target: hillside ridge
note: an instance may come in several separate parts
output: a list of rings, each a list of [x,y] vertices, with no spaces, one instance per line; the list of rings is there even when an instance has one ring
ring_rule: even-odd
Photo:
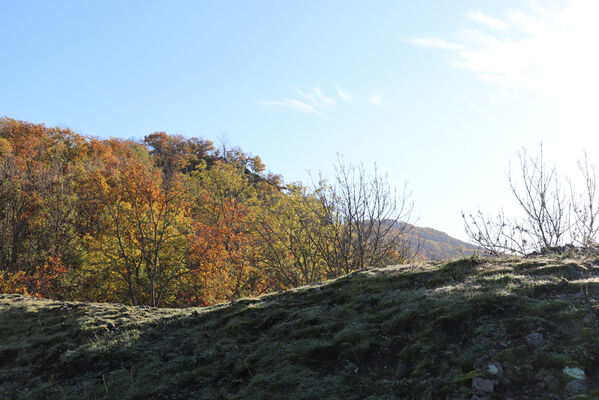
[[[186,399],[190,398],[221,399],[536,399],[596,398],[599,394],[599,252],[580,252],[573,250],[523,258],[463,258],[447,262],[430,262],[359,271],[335,280],[268,295],[202,308],[172,309],[44,300],[18,295],[0,294],[0,398],[29,399]]]
[[[480,247],[453,237],[446,233],[437,229],[412,225],[413,229],[411,233],[411,243],[414,248],[420,248],[420,258],[424,260],[447,260],[471,255],[483,251]]]

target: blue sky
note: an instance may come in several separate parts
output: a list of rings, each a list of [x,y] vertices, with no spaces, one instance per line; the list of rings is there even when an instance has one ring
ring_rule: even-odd
[[[414,219],[418,225],[434,227],[464,239],[460,210],[512,208],[506,179],[509,161],[522,146],[534,149],[542,141],[548,158],[556,161],[563,172],[569,172],[585,148],[593,162],[596,149],[599,63],[596,50],[598,3],[590,0],[545,2],[464,0],[442,1],[110,1],[1,1],[0,6],[0,115],[69,128],[84,134],[106,137],[140,138],[156,130],[216,140],[223,138],[262,158],[272,172],[281,173],[287,181],[308,180],[307,170],[330,175],[337,152],[353,162],[376,163],[396,187],[407,181],[415,204]]]

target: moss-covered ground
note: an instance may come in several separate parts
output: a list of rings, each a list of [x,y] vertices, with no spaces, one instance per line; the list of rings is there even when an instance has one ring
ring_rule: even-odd
[[[524,399],[599,398],[599,254],[575,253],[527,258],[482,259],[475,257],[445,262],[360,271],[327,283],[206,308],[164,309],[42,300],[16,295],[0,295],[0,399],[447,399],[471,399],[475,393],[471,381],[483,376],[494,380],[493,393],[478,394],[479,398]],[[563,373],[565,367],[584,370],[587,389],[577,394],[566,387],[573,378]],[[488,363],[500,364],[501,376],[488,376]],[[543,341],[532,346],[525,337],[532,333],[541,333]]]

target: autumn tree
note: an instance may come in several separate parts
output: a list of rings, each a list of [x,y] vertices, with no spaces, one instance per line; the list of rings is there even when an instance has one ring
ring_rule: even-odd
[[[89,262],[97,268],[110,268],[110,274],[126,285],[126,293],[132,305],[142,304],[160,305],[171,292],[172,286],[177,278],[186,273],[184,248],[188,222],[186,201],[182,178],[174,175],[169,177],[168,185],[164,182],[165,176],[159,169],[142,163],[136,153],[143,150],[135,143],[112,140],[106,143],[95,143],[99,150],[93,163],[88,166],[88,174],[85,191],[91,210],[99,209],[103,228],[96,236],[87,235],[87,242],[90,258]]]
[[[285,193],[274,191],[265,199],[265,205],[261,210],[256,226],[263,245],[263,255],[265,267],[276,285],[276,289],[286,289],[324,280],[329,276],[330,269],[327,268],[327,261],[322,255],[330,253],[333,245],[329,238],[334,237],[333,232],[334,226],[322,223],[321,218],[324,212],[318,198],[308,192],[306,188],[298,184],[288,185]]]
[[[241,165],[219,162],[211,168],[195,173],[191,185],[193,189],[192,216],[193,216],[192,230],[189,240],[190,263],[197,272],[194,284],[197,301],[201,303],[208,303],[218,300],[231,300],[240,296],[260,294],[266,290],[264,271],[259,267],[259,244],[256,239],[254,224],[257,202],[256,187],[249,184],[248,179]]]
[[[72,185],[73,179],[85,154],[85,142],[83,138],[67,129],[47,128],[45,126],[26,123],[5,118],[0,120],[0,136],[3,142],[0,158],[0,249],[0,267],[9,270],[23,269],[31,272],[36,267],[46,262],[49,257],[60,258],[68,265],[79,263],[79,243],[74,227],[77,216],[74,211],[76,202]]]
[[[145,136],[143,143],[150,148],[150,153],[153,157],[155,164],[163,171],[166,181],[171,180],[176,173],[185,169],[190,162],[189,158],[190,154],[189,149],[185,140],[181,135],[168,135],[164,132],[157,132],[150,135]]]
[[[398,196],[377,171],[370,175],[361,167],[339,164],[335,180],[307,187],[300,183],[285,186],[280,175],[267,173],[261,158],[224,144],[218,149],[208,140],[154,132],[140,141],[86,138],[69,130],[2,118],[0,122],[0,290],[34,295],[94,301],[115,301],[158,306],[206,305],[319,281],[361,268],[405,261],[412,255],[401,246],[406,237],[410,207],[405,194]]]

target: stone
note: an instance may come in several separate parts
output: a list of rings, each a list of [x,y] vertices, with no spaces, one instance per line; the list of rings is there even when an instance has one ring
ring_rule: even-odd
[[[567,383],[564,389],[565,393],[569,395],[582,394],[587,393],[589,388],[588,389],[588,384],[584,381],[579,379],[575,379]]]
[[[562,372],[572,378],[579,380],[584,380],[586,377],[585,372],[581,368],[575,367],[565,367]]]
[[[488,393],[492,393],[494,390],[494,382],[488,379],[478,377],[474,377],[472,380],[472,388],[475,392],[483,394]]]
[[[495,383],[499,383],[503,379],[504,373],[503,368],[499,362],[495,361],[492,361],[488,363],[484,369],[484,372],[486,376],[492,379]]]
[[[543,379],[546,385],[547,389],[554,392],[558,390],[559,388],[560,382],[558,378],[553,375],[546,375]]]
[[[544,338],[542,334],[535,332],[534,333],[528,334],[525,338],[528,345],[532,347],[539,347],[543,345],[544,343]]]

